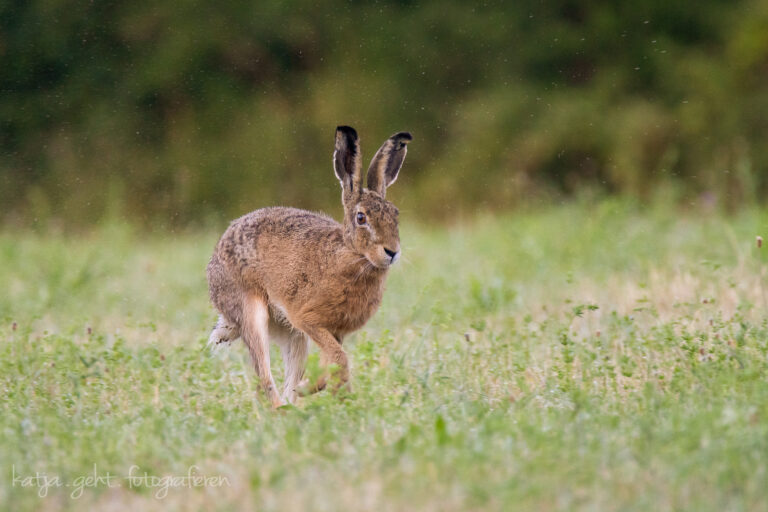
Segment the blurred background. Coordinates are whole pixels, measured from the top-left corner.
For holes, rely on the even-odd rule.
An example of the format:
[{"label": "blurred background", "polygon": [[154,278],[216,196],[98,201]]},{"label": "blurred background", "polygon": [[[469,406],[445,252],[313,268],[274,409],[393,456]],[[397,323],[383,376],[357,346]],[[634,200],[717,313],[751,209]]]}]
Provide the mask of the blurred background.
[{"label": "blurred background", "polygon": [[404,211],[423,219],[450,219],[483,211],[542,205],[575,197],[613,195],[729,209],[758,201],[768,184],[768,2],[751,0],[682,2],[536,1],[499,2],[417,1],[179,1],[69,2],[61,0],[2,0],[0,6],[0,217],[5,226],[49,225],[87,226],[114,219],[171,227],[223,221],[264,205],[282,204],[340,212],[339,191],[330,165],[335,125],[348,123],[359,130],[366,162],[385,138],[398,130],[410,130],[415,136],[402,174],[391,195]]}]

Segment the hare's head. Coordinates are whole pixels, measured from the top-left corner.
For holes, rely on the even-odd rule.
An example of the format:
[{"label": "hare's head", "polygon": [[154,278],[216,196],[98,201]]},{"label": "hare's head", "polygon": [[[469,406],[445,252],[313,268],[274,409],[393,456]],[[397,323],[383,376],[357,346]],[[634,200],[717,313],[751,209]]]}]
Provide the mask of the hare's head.
[{"label": "hare's head", "polygon": [[378,268],[386,268],[398,260],[400,253],[400,245],[398,227],[398,209],[390,202],[385,199],[386,189],[396,180],[406,155],[408,142],[413,139],[408,132],[397,133],[384,142],[371,161],[367,174],[367,188],[363,188],[360,147],[356,130],[347,126],[339,126],[337,130],[334,157],[334,169],[342,187],[342,199],[345,211],[344,224],[344,242]]}]

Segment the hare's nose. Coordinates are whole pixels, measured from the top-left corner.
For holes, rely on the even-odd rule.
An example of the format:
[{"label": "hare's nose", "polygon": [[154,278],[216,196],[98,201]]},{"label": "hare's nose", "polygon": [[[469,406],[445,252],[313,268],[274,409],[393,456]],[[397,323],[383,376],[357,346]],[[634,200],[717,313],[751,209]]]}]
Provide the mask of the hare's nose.
[{"label": "hare's nose", "polygon": [[385,253],[392,259],[395,257],[398,251],[393,251],[389,249],[385,248],[384,249]]}]

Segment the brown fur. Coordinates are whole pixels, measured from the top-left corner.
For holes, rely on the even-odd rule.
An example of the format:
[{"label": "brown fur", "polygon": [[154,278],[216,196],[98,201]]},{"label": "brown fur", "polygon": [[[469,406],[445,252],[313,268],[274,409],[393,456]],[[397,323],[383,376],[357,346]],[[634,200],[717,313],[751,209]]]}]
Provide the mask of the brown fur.
[{"label": "brown fur", "polygon": [[[342,346],[343,336],[362,327],[380,306],[388,267],[396,261],[400,251],[397,207],[384,199],[385,187],[394,182],[404,158],[411,135],[403,132],[394,135],[384,143],[372,161],[368,173],[368,183],[376,189],[362,189],[361,156],[356,132],[348,127],[338,127],[333,165],[342,186],[342,200],[345,212],[342,224],[322,214],[292,208],[274,207],[259,209],[233,221],[218,243],[207,269],[211,300],[222,315],[209,340],[214,344],[234,340],[241,334],[249,349],[262,386],[275,406],[295,399],[296,389],[304,371],[307,337],[317,344],[321,352],[321,363],[338,365],[339,386],[349,380],[348,360]],[[276,339],[282,348],[286,367],[286,385],[282,399],[277,393],[269,366],[268,338]],[[317,391],[325,386],[324,378],[313,386]],[[365,223],[361,226],[357,217],[364,215]]]}]

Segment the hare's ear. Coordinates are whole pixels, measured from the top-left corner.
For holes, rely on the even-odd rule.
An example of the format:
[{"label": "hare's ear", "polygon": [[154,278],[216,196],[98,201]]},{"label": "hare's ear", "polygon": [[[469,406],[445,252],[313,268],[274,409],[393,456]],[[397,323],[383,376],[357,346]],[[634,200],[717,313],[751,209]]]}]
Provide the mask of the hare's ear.
[{"label": "hare's ear", "polygon": [[362,189],[361,160],[359,141],[356,131],[352,128],[348,126],[339,126],[336,131],[335,142],[335,149],[333,159],[335,173],[341,184],[342,188],[342,198],[345,205],[351,201],[355,201]]},{"label": "hare's ear", "polygon": [[411,133],[405,132],[400,132],[390,137],[380,148],[373,158],[367,172],[367,184],[369,189],[378,193],[383,197],[385,196],[386,188],[395,182],[406,155],[407,151],[407,145],[412,139]]}]

